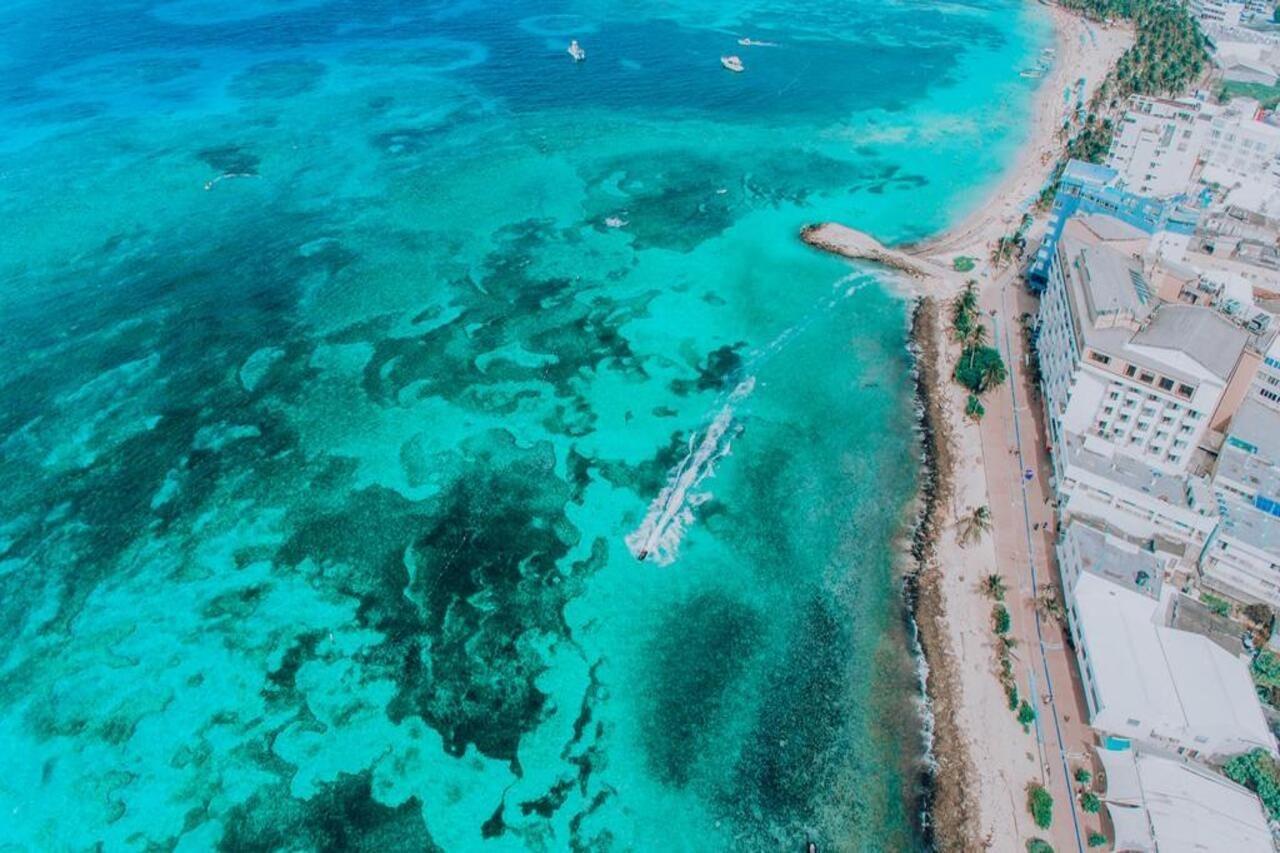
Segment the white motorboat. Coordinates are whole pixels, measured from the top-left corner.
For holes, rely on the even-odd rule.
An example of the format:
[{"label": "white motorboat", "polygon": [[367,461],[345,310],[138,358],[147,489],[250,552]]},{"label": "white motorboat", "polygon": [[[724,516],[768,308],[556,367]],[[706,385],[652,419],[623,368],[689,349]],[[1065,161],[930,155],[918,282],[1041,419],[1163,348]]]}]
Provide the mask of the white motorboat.
[{"label": "white motorboat", "polygon": [[722,66],[728,70],[737,73],[743,72],[745,69],[741,59],[734,54],[729,56],[722,56],[720,59]]},{"label": "white motorboat", "polygon": [[778,45],[772,42],[755,40],[748,37],[744,37],[739,39],[737,43],[742,46],[751,47],[775,47]]},{"label": "white motorboat", "polygon": [[585,60],[586,56],[585,50],[581,47],[576,39],[570,41],[570,45],[567,49],[568,54],[572,57],[575,62],[581,62]]}]

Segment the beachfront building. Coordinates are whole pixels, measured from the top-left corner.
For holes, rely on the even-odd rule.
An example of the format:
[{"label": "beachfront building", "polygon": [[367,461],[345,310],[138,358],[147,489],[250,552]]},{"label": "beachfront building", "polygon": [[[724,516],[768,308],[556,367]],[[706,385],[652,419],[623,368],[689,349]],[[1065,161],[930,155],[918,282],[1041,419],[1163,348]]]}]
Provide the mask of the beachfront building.
[{"label": "beachfront building", "polygon": [[1116,850],[1153,852],[1222,850],[1234,853],[1271,853],[1274,849],[1267,818],[1259,798],[1250,791],[1209,770],[1160,755],[1137,751],[1127,744],[1111,742],[1096,750],[1104,771],[1106,788],[1102,798],[1114,829]]},{"label": "beachfront building", "polygon": [[1251,41],[1229,41],[1216,44],[1216,49],[1213,55],[1214,64],[1221,69],[1224,80],[1268,86],[1274,86],[1280,73],[1280,46],[1265,42]]},{"label": "beachfront building", "polygon": [[1053,480],[1062,524],[1078,519],[1129,539],[1155,543],[1154,547],[1194,563],[1218,524],[1217,508],[1207,481],[1201,477],[1168,475],[1131,456],[1116,452],[1114,446],[1093,437],[1068,435],[1052,448]]},{"label": "beachfront building", "polygon": [[1169,238],[1184,245],[1196,229],[1199,212],[1182,199],[1160,200],[1128,191],[1122,187],[1115,169],[1071,159],[1066,165],[1058,180],[1044,235],[1027,275],[1029,286],[1036,291],[1042,291],[1047,284],[1049,268],[1063,229],[1068,221],[1075,216],[1098,213],[1117,219],[1150,237],[1152,249]]},{"label": "beachfront building", "polygon": [[[1156,567],[1104,541],[1100,555],[1085,563],[1066,594],[1068,625],[1074,643],[1091,726],[1102,734],[1197,759],[1217,760],[1259,747],[1277,755],[1276,742],[1267,724],[1245,660],[1225,650],[1208,637],[1166,626],[1177,592],[1166,587],[1158,593],[1131,580],[1116,580],[1089,568],[1102,564]],[[1142,568],[1136,568],[1128,576],[1134,579]]]},{"label": "beachfront building", "polygon": [[1269,176],[1276,168],[1277,161],[1280,157],[1280,126],[1269,113],[1265,112],[1257,101],[1246,98],[1236,98],[1213,114],[1203,154],[1204,165],[1199,179],[1205,183],[1227,189],[1243,186]]},{"label": "beachfront building", "polygon": [[[1105,455],[1125,454],[1156,470],[1175,477],[1187,471],[1190,458],[1212,423],[1229,421],[1231,410],[1221,411],[1219,403],[1243,396],[1253,374],[1236,372],[1250,335],[1213,308],[1161,300],[1154,266],[1148,270],[1139,254],[1145,243],[1145,234],[1113,218],[1093,214],[1068,221],[1060,238],[1041,303],[1037,343],[1051,444],[1056,448],[1065,444],[1066,435],[1089,436],[1089,448]],[[1171,278],[1169,289],[1185,287],[1184,280]]]},{"label": "beachfront building", "polygon": [[1210,121],[1215,109],[1196,98],[1172,99],[1133,95],[1124,115],[1117,126],[1105,165],[1115,170],[1124,189],[1143,195],[1166,198],[1182,195],[1188,191],[1210,131]]},{"label": "beachfront building", "polygon": [[1250,390],[1250,398],[1257,401],[1260,405],[1280,414],[1280,335],[1270,345],[1259,367]]},{"label": "beachfront building", "polygon": [[1280,413],[1252,397],[1242,404],[1233,421],[1216,463],[1211,483],[1221,519],[1202,552],[1199,563],[1202,585],[1242,603],[1260,602],[1280,610]]},{"label": "beachfront building", "polygon": [[1269,20],[1272,13],[1272,5],[1270,0],[1189,0],[1189,7],[1193,15],[1205,26],[1234,27],[1242,22],[1258,19]]}]

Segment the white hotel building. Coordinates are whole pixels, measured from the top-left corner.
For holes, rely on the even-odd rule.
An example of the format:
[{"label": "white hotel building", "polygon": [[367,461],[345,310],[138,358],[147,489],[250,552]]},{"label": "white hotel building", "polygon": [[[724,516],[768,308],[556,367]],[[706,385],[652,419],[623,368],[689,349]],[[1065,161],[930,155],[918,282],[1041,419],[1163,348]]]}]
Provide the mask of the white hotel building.
[{"label": "white hotel building", "polygon": [[1106,164],[1118,172],[1127,191],[1143,195],[1166,198],[1187,192],[1209,133],[1213,108],[1194,98],[1173,99],[1133,96],[1116,129]]},{"label": "white hotel building", "polygon": [[1202,552],[1199,563],[1202,585],[1242,602],[1261,602],[1280,610],[1280,413],[1266,406],[1256,397],[1251,397],[1238,409],[1217,461],[1212,481],[1220,522]]},{"label": "white hotel building", "polygon": [[1245,661],[1200,634],[1169,627],[1171,610],[1180,598],[1177,591],[1161,584],[1163,557],[1074,520],[1064,525],[1057,548],[1063,575],[1068,622],[1083,683],[1090,726],[1101,732],[1192,758],[1217,759],[1258,748],[1277,754],[1276,743],[1267,725]]},{"label": "white hotel building", "polygon": [[1072,219],[1064,229],[1041,304],[1038,345],[1052,443],[1057,448],[1068,434],[1090,437],[1090,445],[1132,456],[1153,469],[1174,476],[1185,473],[1190,457],[1211,424],[1226,414],[1217,412],[1248,340],[1248,333],[1210,308],[1161,301],[1132,245],[1147,236],[1114,219],[1095,215]]}]

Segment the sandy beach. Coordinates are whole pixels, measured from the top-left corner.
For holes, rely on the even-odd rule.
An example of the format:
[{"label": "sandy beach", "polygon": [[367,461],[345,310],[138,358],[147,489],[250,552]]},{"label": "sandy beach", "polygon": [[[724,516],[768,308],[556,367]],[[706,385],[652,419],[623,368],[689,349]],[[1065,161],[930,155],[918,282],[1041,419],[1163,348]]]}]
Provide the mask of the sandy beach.
[{"label": "sandy beach", "polygon": [[[1045,6],[1055,32],[1055,61],[1036,93],[1026,138],[1015,162],[984,202],[947,231],[919,244],[888,248],[853,227],[830,223],[807,228],[802,238],[817,248],[889,266],[913,278],[912,289],[925,295],[917,311],[914,335],[920,366],[919,395],[928,461],[925,481],[934,493],[925,497],[924,542],[916,541],[915,608],[930,673],[927,688],[935,718],[936,773],[932,817],[936,845],[943,850],[1024,850],[1028,838],[1044,837],[1058,850],[1080,849],[1091,825],[1073,804],[1069,767],[1084,760],[1088,734],[1073,667],[1057,627],[1036,620],[1036,585],[1058,580],[1052,558],[1051,511],[1047,499],[1047,459],[1031,382],[1022,368],[1023,344],[1016,317],[1035,310],[1034,298],[1025,293],[1015,264],[1001,271],[990,268],[991,248],[1015,228],[1049,178],[1064,146],[1058,132],[1076,102],[1064,100],[1063,91],[1083,78],[1085,102],[1132,40],[1132,30],[1120,27],[1103,28],[1055,6]],[[960,350],[947,333],[951,298],[969,278],[980,281],[983,313],[992,319],[993,344],[1001,349],[1010,368],[1010,382],[983,398],[988,412],[980,426],[963,416],[966,392],[949,379]],[[998,676],[991,602],[980,585],[993,572],[1005,577],[1015,640],[1014,667],[1021,695],[1035,705],[1039,720],[1025,732],[1010,710]],[[1054,824],[1048,831],[1035,828],[1027,811],[1025,788],[1031,781],[1045,785],[1055,797]],[[966,547],[959,542],[958,520],[978,506],[991,507],[995,530]],[[963,275],[952,270],[952,260],[960,254],[976,258],[977,268]]]},{"label": "sandy beach", "polygon": [[1042,6],[1051,18],[1055,35],[1053,63],[1036,91],[1029,125],[1015,162],[984,202],[942,234],[913,246],[899,247],[908,254],[928,256],[949,263],[956,255],[966,255],[985,260],[995,242],[1015,229],[1030,201],[1039,193],[1064,147],[1058,132],[1075,107],[1075,98],[1068,102],[1063,97],[1064,90],[1083,78],[1086,104],[1109,69],[1132,42],[1132,31],[1129,27],[1114,26],[1106,28],[1056,6]]}]

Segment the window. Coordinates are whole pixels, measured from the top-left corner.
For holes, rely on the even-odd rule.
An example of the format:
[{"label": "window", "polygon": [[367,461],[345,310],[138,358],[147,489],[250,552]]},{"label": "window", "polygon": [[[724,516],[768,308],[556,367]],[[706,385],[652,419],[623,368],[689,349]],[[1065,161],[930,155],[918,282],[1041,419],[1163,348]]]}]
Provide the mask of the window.
[{"label": "window", "polygon": [[1119,392],[1113,391],[1109,393],[1109,399],[1113,400],[1117,400],[1119,397]]},{"label": "window", "polygon": [[1145,384],[1151,384],[1155,379],[1155,375],[1149,372],[1143,371],[1138,377],[1139,380]]},{"label": "window", "polygon": [[1105,365],[1110,363],[1111,359],[1110,357],[1104,354],[1093,351],[1090,351],[1089,356],[1092,360],[1101,364]]},{"label": "window", "polygon": [[1163,376],[1159,381],[1158,385],[1162,390],[1169,391],[1173,389],[1175,382],[1171,379]]},{"label": "window", "polygon": [[1135,376],[1137,369],[1134,365],[1127,365],[1125,370],[1125,374],[1127,377],[1131,377]]},{"label": "window", "polygon": [[1178,387],[1178,394],[1186,398],[1190,398],[1194,393],[1195,389],[1191,386],[1181,382]]}]

